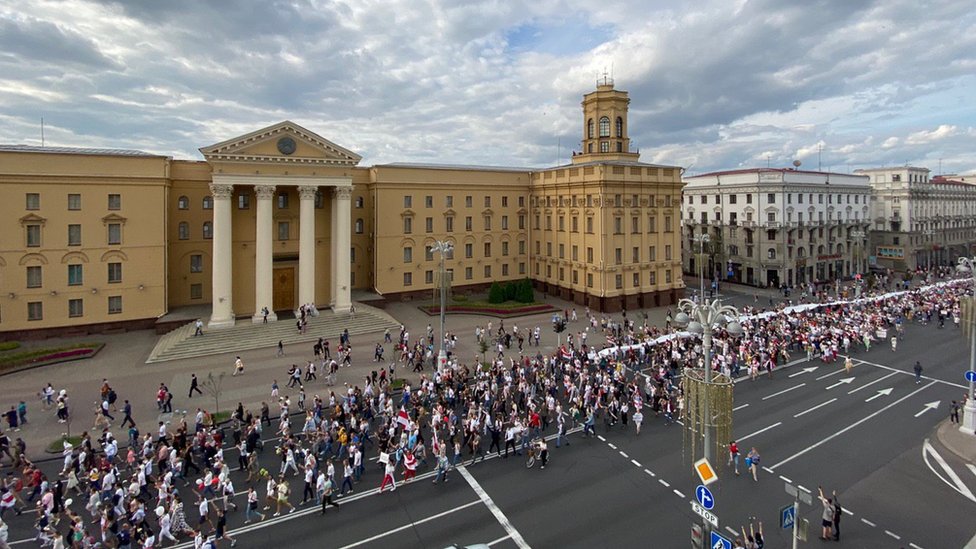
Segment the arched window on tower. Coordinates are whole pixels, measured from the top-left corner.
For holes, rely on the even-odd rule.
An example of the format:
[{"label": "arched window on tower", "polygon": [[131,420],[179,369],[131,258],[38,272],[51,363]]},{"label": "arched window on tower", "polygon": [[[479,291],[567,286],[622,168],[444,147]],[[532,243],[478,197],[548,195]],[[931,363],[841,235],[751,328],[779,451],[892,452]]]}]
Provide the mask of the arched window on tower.
[{"label": "arched window on tower", "polygon": [[623,122],[622,117],[617,117],[616,120],[616,137],[621,138],[623,137]]},{"label": "arched window on tower", "polygon": [[610,137],[610,119],[605,116],[600,118],[599,123],[599,137]]},{"label": "arched window on tower", "polygon": [[189,207],[189,201],[188,197],[184,196],[180,196],[178,199],[178,209],[183,210],[187,210]]},{"label": "arched window on tower", "polygon": [[594,130],[595,128],[593,119],[589,119],[587,123],[587,138],[590,139],[594,138]]}]

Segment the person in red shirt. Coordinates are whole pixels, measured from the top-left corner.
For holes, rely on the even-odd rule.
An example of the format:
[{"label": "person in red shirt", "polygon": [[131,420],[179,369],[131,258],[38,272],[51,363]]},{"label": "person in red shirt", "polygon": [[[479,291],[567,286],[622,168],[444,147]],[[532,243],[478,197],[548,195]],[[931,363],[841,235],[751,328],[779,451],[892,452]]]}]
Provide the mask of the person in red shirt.
[{"label": "person in red shirt", "polygon": [[541,419],[537,411],[532,411],[530,415],[529,426],[532,431],[532,438],[537,438],[541,436]]},{"label": "person in red shirt", "polygon": [[739,475],[739,460],[740,452],[737,444],[735,440],[729,442],[729,465],[734,465],[734,471],[736,475]]}]

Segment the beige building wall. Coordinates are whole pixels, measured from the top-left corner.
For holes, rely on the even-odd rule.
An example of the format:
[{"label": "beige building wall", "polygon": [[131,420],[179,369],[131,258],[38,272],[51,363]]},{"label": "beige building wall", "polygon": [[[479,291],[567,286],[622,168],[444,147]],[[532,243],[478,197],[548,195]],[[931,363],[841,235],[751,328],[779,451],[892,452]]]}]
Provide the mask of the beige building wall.
[{"label": "beige building wall", "polygon": [[[144,320],[148,325],[166,311],[166,229],[169,158],[159,156],[86,152],[55,154],[17,151],[10,147],[0,151],[0,186],[5,200],[0,201],[0,312],[0,331],[15,333],[43,328],[91,325],[122,325]],[[39,231],[39,240],[28,241],[28,231]],[[109,241],[110,230],[118,240]]]},{"label": "beige building wall", "polygon": [[446,260],[446,268],[453,273],[452,286],[460,291],[482,287],[494,282],[520,279],[528,277],[528,171],[504,169],[399,165],[373,166],[371,188],[374,202],[375,288],[378,293],[391,297],[402,294],[431,295],[439,276],[440,256],[436,253],[427,255],[427,248],[437,241],[448,241],[454,245],[453,257]]}]

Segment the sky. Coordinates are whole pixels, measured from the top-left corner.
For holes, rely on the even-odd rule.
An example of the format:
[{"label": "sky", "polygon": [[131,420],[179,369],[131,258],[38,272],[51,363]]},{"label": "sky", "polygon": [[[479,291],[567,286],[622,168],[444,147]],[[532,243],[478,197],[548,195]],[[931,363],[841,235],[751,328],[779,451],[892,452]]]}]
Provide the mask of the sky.
[{"label": "sky", "polygon": [[580,101],[606,72],[630,97],[629,136],[644,162],[683,166],[690,174],[750,167],[786,167],[799,160],[804,168],[845,172],[859,168],[912,164],[940,173],[976,173],[976,13],[970,2],[958,0],[696,0],[692,2],[649,0],[484,0],[304,0],[166,1],[0,0],[0,143],[41,145],[41,118],[47,145],[136,149],[186,159],[202,159],[198,149],[287,119],[363,156],[362,165],[414,162],[540,167],[567,163],[583,136]]}]

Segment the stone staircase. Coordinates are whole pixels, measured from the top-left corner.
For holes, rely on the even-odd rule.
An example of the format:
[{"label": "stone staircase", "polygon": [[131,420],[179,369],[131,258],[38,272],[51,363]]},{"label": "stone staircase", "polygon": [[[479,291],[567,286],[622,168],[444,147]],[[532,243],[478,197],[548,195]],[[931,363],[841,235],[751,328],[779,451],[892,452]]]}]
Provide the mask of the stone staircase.
[{"label": "stone staircase", "polygon": [[204,329],[204,337],[194,337],[194,320],[161,336],[145,363],[153,363],[254,349],[275,347],[279,340],[287,344],[313,342],[322,337],[336,344],[342,331],[347,328],[351,336],[380,332],[388,328],[392,331],[398,330],[400,323],[384,311],[357,303],[355,316],[348,313],[335,313],[329,309],[320,310],[318,316],[310,318],[306,334],[298,334],[294,319],[287,319],[267,324],[253,324],[250,318],[239,319],[234,327],[215,329]]}]

